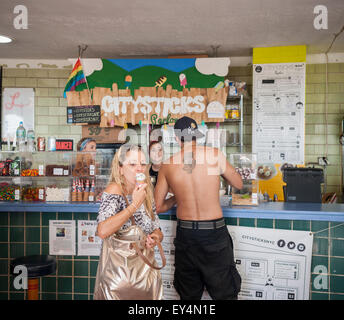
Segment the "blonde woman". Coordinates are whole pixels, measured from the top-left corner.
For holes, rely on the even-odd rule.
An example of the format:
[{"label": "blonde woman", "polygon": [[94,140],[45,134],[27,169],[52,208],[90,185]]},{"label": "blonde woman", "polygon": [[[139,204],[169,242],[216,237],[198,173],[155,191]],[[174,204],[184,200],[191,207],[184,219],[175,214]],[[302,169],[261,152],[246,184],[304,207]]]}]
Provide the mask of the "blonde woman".
[{"label": "blonde woman", "polygon": [[[104,240],[119,231],[129,228],[132,224],[132,217],[137,227],[138,225],[147,236],[145,243],[146,248],[151,249],[157,244],[157,241],[162,241],[163,237],[162,233],[159,227],[159,219],[156,213],[156,209],[153,196],[153,188],[150,182],[146,157],[140,146],[123,145],[116,153],[112,162],[112,169],[110,181],[103,193],[97,219],[98,224],[97,231],[97,235]],[[95,290],[94,299],[162,299],[162,284],[160,272],[151,268],[147,273],[150,279],[142,279],[141,288],[131,288],[131,279],[139,277],[141,270],[135,270],[136,266],[128,264],[125,268],[118,271],[115,266],[116,271],[112,270],[100,270],[104,264],[100,267],[102,261],[104,262],[109,257],[104,257],[105,251],[102,250],[99,261]],[[144,173],[146,177],[145,183],[140,185],[136,185],[136,173]],[[146,264],[145,267],[149,268]]]}]

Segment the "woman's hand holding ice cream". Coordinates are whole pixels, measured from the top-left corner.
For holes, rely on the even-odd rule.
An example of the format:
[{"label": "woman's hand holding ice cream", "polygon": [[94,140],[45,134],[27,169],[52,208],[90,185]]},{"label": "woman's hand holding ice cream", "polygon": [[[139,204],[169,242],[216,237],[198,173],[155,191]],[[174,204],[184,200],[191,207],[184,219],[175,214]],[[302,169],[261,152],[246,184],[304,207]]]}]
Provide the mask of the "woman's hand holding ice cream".
[{"label": "woman's hand holding ice cream", "polygon": [[136,186],[133,191],[132,196],[133,204],[136,208],[135,212],[140,206],[141,206],[144,201],[146,197],[146,192],[145,187],[146,189],[147,185],[145,182],[145,175],[142,173],[140,173],[136,175]]}]

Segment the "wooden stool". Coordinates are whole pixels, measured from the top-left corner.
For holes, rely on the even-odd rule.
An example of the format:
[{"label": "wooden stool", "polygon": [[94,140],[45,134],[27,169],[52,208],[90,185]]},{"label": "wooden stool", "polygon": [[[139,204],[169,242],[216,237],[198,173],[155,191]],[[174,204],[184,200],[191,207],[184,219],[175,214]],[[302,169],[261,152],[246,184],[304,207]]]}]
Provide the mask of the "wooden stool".
[{"label": "wooden stool", "polygon": [[55,257],[47,255],[32,255],[30,256],[26,256],[14,259],[11,263],[11,274],[14,275],[13,271],[16,266],[22,265],[27,268],[28,276],[28,283],[27,300],[39,300],[39,277],[40,277],[54,273],[56,270],[56,261]]}]

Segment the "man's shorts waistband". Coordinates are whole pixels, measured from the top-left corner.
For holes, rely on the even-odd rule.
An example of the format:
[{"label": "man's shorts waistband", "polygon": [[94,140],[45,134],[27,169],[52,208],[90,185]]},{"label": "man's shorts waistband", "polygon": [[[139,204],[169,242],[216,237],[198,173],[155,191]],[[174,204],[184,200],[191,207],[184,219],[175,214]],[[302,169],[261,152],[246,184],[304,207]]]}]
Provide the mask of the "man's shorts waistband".
[{"label": "man's shorts waistband", "polygon": [[225,226],[225,222],[224,218],[219,218],[221,219],[203,221],[199,221],[183,220],[177,219],[177,226],[184,229],[204,230],[217,229],[221,228]]}]

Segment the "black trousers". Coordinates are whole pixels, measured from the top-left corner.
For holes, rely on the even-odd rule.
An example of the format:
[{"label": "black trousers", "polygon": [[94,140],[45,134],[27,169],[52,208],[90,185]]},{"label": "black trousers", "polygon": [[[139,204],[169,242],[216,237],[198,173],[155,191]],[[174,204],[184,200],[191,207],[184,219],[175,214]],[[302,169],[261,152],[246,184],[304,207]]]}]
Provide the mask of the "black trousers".
[{"label": "black trousers", "polygon": [[236,268],[233,255],[233,243],[226,226],[217,229],[207,230],[196,230],[177,227],[176,239],[174,239],[175,249],[175,262],[174,285],[176,290],[180,296],[181,300],[200,300],[205,287],[213,300],[232,300],[236,299],[241,287],[241,278]]}]

